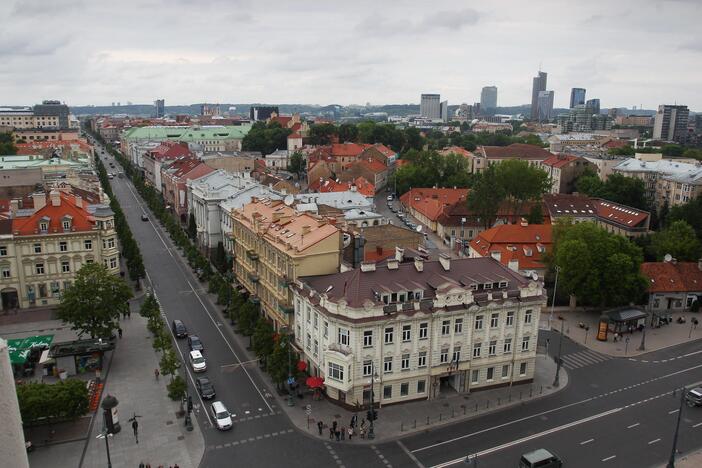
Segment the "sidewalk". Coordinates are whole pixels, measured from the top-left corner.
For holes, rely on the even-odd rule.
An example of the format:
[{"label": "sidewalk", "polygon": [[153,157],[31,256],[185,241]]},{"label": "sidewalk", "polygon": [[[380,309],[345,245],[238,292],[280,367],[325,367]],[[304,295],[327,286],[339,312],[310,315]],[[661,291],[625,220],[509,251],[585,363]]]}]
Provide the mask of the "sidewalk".
[{"label": "sidewalk", "polygon": [[[168,466],[176,463],[182,468],[194,468],[199,465],[204,449],[204,441],[196,419],[193,417],[194,429],[191,433],[185,430],[183,419],[175,416],[180,404],[168,399],[166,388],[167,378],[155,379],[152,370],[158,367],[158,355],[152,347],[150,334],[146,328],[146,320],[138,314],[138,302],[132,302],[131,319],[122,319],[123,338],[117,342],[117,346],[103,392],[103,398],[110,393],[119,400],[118,413],[122,431],[109,438],[111,461],[114,468],[135,468],[142,461],[150,463],[154,467],[161,465]],[[106,451],[104,439],[95,439],[102,429],[103,421],[102,412],[100,409],[94,419],[82,467],[89,468],[106,466]],[[129,418],[136,413],[139,417],[139,444],[135,442]]]},{"label": "sidewalk", "polygon": [[[678,468],[697,468],[702,466],[702,450],[698,450],[684,455],[678,455],[675,462],[675,466]],[[659,468],[665,468],[668,464],[662,464]]]},{"label": "sidewalk", "polygon": [[[630,357],[639,355],[702,338],[702,326],[691,329],[691,317],[702,319],[702,315],[698,313],[688,312],[673,314],[673,323],[656,328],[647,327],[645,339],[645,350],[639,351],[643,333],[636,331],[631,334],[625,334],[621,340],[614,342],[612,332],[608,336],[608,342],[598,341],[596,337],[600,314],[596,312],[586,312],[581,309],[571,311],[567,308],[556,307],[551,325],[552,330],[560,331],[561,321],[557,319],[560,314],[565,320],[563,333],[577,343],[600,353],[618,357]],[[540,322],[540,328],[548,330],[549,309],[543,311]],[[679,325],[676,321],[681,316],[685,318],[686,322]],[[589,327],[589,332],[578,326],[581,322]],[[626,340],[627,336],[629,341],[627,346]]]}]

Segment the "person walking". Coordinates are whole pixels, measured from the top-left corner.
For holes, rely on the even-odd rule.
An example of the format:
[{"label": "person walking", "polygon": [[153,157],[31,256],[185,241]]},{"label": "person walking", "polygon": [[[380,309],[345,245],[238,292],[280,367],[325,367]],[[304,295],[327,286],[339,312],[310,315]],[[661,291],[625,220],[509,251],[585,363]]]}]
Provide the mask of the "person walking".
[{"label": "person walking", "polygon": [[348,438],[350,442],[354,433],[354,431],[353,427],[349,427],[348,430]]},{"label": "person walking", "polygon": [[123,335],[123,331],[120,326],[118,329],[118,334],[120,339],[121,339]]},{"label": "person walking", "polygon": [[139,464],[139,467],[137,468],[145,468],[145,465],[143,461]]},{"label": "person walking", "polygon": [[345,440],[346,434],[346,428],[342,426],[340,430],[341,434],[341,440]]},{"label": "person walking", "polygon": [[138,444],[138,422],[136,418],[137,417],[134,417],[132,423],[133,433],[134,433],[136,444]]},{"label": "person walking", "polygon": [[[131,310],[128,308],[127,307],[126,315],[129,320],[131,317]],[[176,466],[177,468],[177,465]]]},{"label": "person walking", "polygon": [[155,368],[154,370],[155,380],[158,381],[159,379],[159,377],[160,373],[158,368]]},{"label": "person walking", "polygon": [[322,421],[320,421],[317,423],[319,434],[321,437],[323,430],[323,425]]},{"label": "person walking", "polygon": [[334,429],[331,427],[329,427],[329,432],[330,436],[329,438],[333,440],[334,438]]},{"label": "person walking", "polygon": [[339,430],[337,430],[339,429],[335,430],[335,433],[336,441],[340,441],[340,436],[341,434]]}]

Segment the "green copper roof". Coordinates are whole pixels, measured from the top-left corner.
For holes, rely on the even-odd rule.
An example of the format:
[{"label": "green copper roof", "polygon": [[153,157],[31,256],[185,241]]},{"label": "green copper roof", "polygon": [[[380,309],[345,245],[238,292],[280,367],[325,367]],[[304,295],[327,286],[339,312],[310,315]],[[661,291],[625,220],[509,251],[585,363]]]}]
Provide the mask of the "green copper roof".
[{"label": "green copper roof", "polygon": [[212,140],[235,139],[242,139],[249,131],[252,125],[243,125],[239,126],[216,126],[182,127],[154,126],[148,127],[135,127],[125,131],[122,137],[123,140],[175,140],[187,142],[193,142],[205,139]]}]

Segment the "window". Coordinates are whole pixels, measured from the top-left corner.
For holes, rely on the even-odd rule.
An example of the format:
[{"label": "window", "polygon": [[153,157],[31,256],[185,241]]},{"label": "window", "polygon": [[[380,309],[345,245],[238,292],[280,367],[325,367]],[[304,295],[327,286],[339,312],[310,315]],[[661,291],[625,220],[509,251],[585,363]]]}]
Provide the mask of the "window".
[{"label": "window", "polygon": [[419,338],[420,340],[425,339],[427,339],[428,335],[428,323],[424,322],[426,323],[420,323],[419,328]]},{"label": "window", "polygon": [[481,348],[482,344],[480,343],[475,343],[473,346],[473,358],[480,358],[481,352]]},{"label": "window", "polygon": [[410,366],[410,354],[403,354],[401,360],[401,370],[409,370]]},{"label": "window", "polygon": [[451,334],[450,333],[450,324],[451,324],[450,320],[443,320],[442,323],[441,333],[443,336]]},{"label": "window", "polygon": [[492,381],[494,378],[494,367],[490,367],[487,369],[487,373],[486,380],[488,381]]},{"label": "window", "polygon": [[427,352],[425,351],[421,351],[423,352],[419,352],[418,359],[418,367],[421,368],[426,367],[426,362]]},{"label": "window", "polygon": [[313,353],[315,357],[318,355],[318,350],[319,346],[317,338],[316,340],[315,338],[313,342],[314,344],[313,349]]},{"label": "window", "polygon": [[11,276],[11,272],[10,267],[2,267],[1,272],[2,270],[2,278],[10,278]]},{"label": "window", "polygon": [[34,249],[34,253],[41,253],[42,251],[41,244],[39,243],[35,243],[33,247]]},{"label": "window", "polygon": [[411,325],[403,325],[402,332],[402,340],[403,342],[407,342],[411,341]]},{"label": "window", "polygon": [[507,312],[506,321],[506,326],[510,327],[513,326],[514,322],[514,311],[509,311]]},{"label": "window", "polygon": [[509,365],[503,365],[502,368],[502,372],[501,377],[503,378],[507,378],[509,375]]},{"label": "window", "polygon": [[116,268],[118,265],[117,258],[115,257],[113,257],[109,259],[110,268]]},{"label": "window", "polygon": [[387,344],[392,344],[394,340],[394,328],[392,327],[386,327],[384,333],[384,343]]},{"label": "window", "polygon": [[40,222],[39,227],[41,232],[47,232],[48,230],[48,222],[44,221],[42,222]]},{"label": "window", "polygon": [[509,353],[511,352],[512,344],[512,340],[511,338],[507,338],[504,340],[503,351],[505,353]]},{"label": "window", "polygon": [[314,319],[313,321],[315,330],[316,329],[318,329],[319,314],[316,311],[314,314]]},{"label": "window", "polygon": [[70,262],[68,261],[62,261],[61,264],[61,268],[63,273],[67,273],[71,271],[70,266]]},{"label": "window", "polygon": [[341,365],[331,362],[330,362],[328,366],[328,377],[334,380],[343,381],[344,377],[344,367]]},{"label": "window", "polygon": [[460,334],[462,333],[463,323],[463,319],[461,318],[457,318],[459,319],[455,319],[454,326],[454,333],[456,334]]},{"label": "window", "polygon": [[522,344],[521,349],[523,351],[528,351],[529,349],[530,336],[524,336],[522,340]]},{"label": "window", "polygon": [[67,242],[63,241],[62,241],[60,242],[59,243],[59,250],[60,252],[64,252],[68,251],[68,247]]},{"label": "window", "polygon": [[385,357],[384,360],[384,373],[392,373],[393,361],[393,357]]},{"label": "window", "polygon": [[113,238],[108,238],[107,241],[107,248],[114,248],[115,246],[115,239]]},{"label": "window", "polygon": [[492,315],[491,313],[491,318],[490,327],[493,328],[497,328],[499,325],[499,313],[493,313]]},{"label": "window", "polygon": [[0,256],[7,256],[8,253],[7,246],[0,246]]},{"label": "window", "polygon": [[401,388],[400,392],[401,396],[407,396],[409,393],[409,383],[401,383]]},{"label": "window", "polygon": [[44,274],[44,264],[42,263],[37,263],[35,266],[35,273],[38,275]]},{"label": "window", "polygon": [[311,323],[311,312],[309,306],[306,306],[306,321],[308,324]]},{"label": "window", "polygon": [[328,333],[329,325],[327,321],[324,321],[323,326],[323,334],[324,338],[328,338]]},{"label": "window", "polygon": [[454,348],[452,361],[457,363],[458,362],[460,361],[461,346],[455,346]]},{"label": "window", "polygon": [[440,352],[440,363],[447,363],[448,361],[448,348],[442,348]]},{"label": "window", "polygon": [[385,385],[383,389],[383,398],[386,399],[391,399],[392,397],[392,385]]},{"label": "window", "polygon": [[497,341],[495,340],[489,342],[489,347],[488,354],[491,356],[495,356],[496,354],[496,345]]},{"label": "window", "polygon": [[64,231],[66,231],[70,230],[71,226],[70,220],[63,220],[62,225]]},{"label": "window", "polygon": [[527,363],[521,363],[520,366],[519,375],[521,376],[525,376],[527,371]]},{"label": "window", "polygon": [[483,315],[477,315],[475,318],[475,330],[482,330],[483,326]]},{"label": "window", "polygon": [[372,360],[367,360],[363,361],[363,368],[362,366],[363,372],[363,376],[371,376],[373,371],[373,365]]},{"label": "window", "polygon": [[308,332],[306,335],[306,349],[308,349],[308,351],[311,347],[311,336]]},{"label": "window", "polygon": [[339,328],[338,331],[338,343],[342,345],[349,346],[350,338],[350,333],[348,329]]},{"label": "window", "polygon": [[363,346],[366,347],[372,347],[373,345],[373,331],[371,330],[365,330],[363,333]]},{"label": "window", "polygon": [[479,379],[479,370],[473,370],[471,373],[471,383],[476,384],[478,383]]},{"label": "window", "polygon": [[46,284],[43,283],[38,285],[39,292],[39,296],[40,298],[44,298],[47,297],[47,289]]},{"label": "window", "polygon": [[532,320],[532,310],[527,310],[525,311],[524,322],[526,324],[531,324]]},{"label": "window", "polygon": [[424,380],[419,380],[417,383],[417,393],[425,393],[426,389],[426,381]]}]

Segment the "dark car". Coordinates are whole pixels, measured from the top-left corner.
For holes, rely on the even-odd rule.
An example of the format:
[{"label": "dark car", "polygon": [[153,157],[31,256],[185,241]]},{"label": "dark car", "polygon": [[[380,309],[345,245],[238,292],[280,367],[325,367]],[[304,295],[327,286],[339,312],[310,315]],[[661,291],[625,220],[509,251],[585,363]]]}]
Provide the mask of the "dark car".
[{"label": "dark car", "polygon": [[213,386],[209,379],[205,377],[197,378],[195,383],[197,390],[201,396],[205,399],[209,399],[214,398],[216,394]]},{"label": "dark car", "polygon": [[196,351],[204,351],[204,347],[199,337],[194,335],[190,335],[189,337],[188,335],[188,344],[191,350]]},{"label": "dark car", "polygon": [[172,325],[173,333],[174,333],[176,337],[180,338],[187,337],[188,335],[187,329],[182,321],[175,319],[177,320],[173,320]]}]

